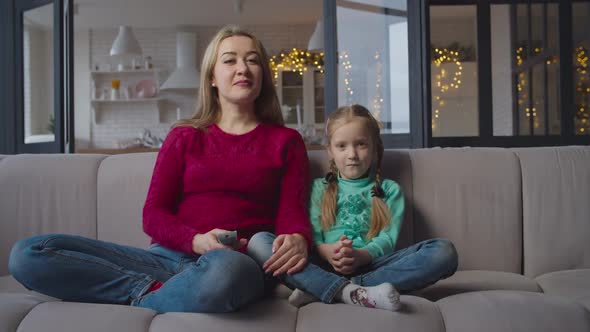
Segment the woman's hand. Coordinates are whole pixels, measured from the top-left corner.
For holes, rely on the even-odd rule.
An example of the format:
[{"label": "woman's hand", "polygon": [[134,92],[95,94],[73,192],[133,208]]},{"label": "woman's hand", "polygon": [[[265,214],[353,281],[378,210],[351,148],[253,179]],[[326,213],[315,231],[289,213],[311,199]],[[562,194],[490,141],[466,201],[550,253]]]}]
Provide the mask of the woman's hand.
[{"label": "woman's hand", "polygon": [[215,229],[203,234],[197,234],[193,237],[192,244],[192,250],[197,254],[201,255],[209,251],[217,249],[238,249],[243,246],[247,244],[247,239],[241,239],[232,246],[227,246],[220,243],[217,239],[217,234],[227,232],[227,230],[219,229]]},{"label": "woman's hand", "polygon": [[301,270],[307,262],[308,253],[307,242],[303,236],[299,234],[281,234],[273,241],[272,251],[273,253],[269,259],[262,265],[266,273],[273,273],[273,276],[277,276],[284,273],[292,274]]}]

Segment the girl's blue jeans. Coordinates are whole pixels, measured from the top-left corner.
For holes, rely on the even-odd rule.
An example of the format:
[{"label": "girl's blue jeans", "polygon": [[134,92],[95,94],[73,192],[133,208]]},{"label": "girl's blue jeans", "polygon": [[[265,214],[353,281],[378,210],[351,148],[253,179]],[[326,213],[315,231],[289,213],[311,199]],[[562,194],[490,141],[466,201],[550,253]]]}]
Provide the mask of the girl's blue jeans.
[{"label": "girl's blue jeans", "polygon": [[[332,303],[335,297],[342,287],[350,282],[363,286],[375,286],[385,282],[392,283],[400,292],[406,292],[423,288],[441,279],[451,276],[456,271],[458,263],[457,253],[452,243],[445,239],[430,239],[376,259],[360,271],[350,276],[344,276],[335,272],[331,266],[316,253],[311,253],[308,265],[298,273],[290,274],[285,274],[279,278],[289,287],[301,289],[313,295],[326,303]],[[260,232],[253,236],[248,245],[248,254],[256,260],[260,266],[272,255],[272,244],[276,236],[267,232]]]},{"label": "girl's blue jeans", "polygon": [[[9,260],[9,269],[14,278],[28,288],[47,295],[69,301],[122,304],[130,304],[135,306],[149,308],[159,312],[228,312],[236,310],[262,297],[265,287],[265,277],[263,272],[254,260],[245,254],[231,250],[214,250],[201,255],[190,255],[168,249],[157,244],[152,244],[147,250],[71,235],[51,234],[32,237],[17,242],[12,249]],[[147,290],[157,281],[165,283],[160,289],[146,294]]]}]

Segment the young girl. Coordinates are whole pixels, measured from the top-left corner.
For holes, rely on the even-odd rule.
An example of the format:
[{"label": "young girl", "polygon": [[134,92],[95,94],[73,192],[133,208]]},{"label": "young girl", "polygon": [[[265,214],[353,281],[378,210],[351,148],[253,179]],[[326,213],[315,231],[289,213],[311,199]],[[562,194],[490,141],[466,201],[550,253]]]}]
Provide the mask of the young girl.
[{"label": "young girl", "polygon": [[269,233],[257,233],[251,240],[248,247],[249,252],[267,273],[271,272],[292,288],[297,288],[288,300],[297,306],[319,299],[326,303],[340,302],[361,306],[395,311],[400,308],[399,295],[397,289],[404,292],[423,288],[453,274],[457,267],[457,254],[451,242],[444,239],[427,240],[396,252],[394,250],[403,218],[404,200],[400,186],[394,181],[381,178],[381,163],[384,150],[380,135],[379,125],[367,109],[358,104],[340,108],[329,116],[326,129],[328,154],[330,158],[330,171],[325,178],[315,180],[312,188],[310,214],[317,251],[310,256],[310,263],[300,272],[290,274],[279,268],[282,260],[274,255],[277,247],[273,242],[275,236]]}]

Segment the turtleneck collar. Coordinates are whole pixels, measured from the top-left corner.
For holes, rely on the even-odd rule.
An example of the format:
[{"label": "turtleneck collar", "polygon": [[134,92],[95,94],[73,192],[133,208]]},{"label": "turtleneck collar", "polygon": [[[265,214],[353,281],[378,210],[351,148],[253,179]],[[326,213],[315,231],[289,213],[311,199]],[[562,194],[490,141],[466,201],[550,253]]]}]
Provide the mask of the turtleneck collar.
[{"label": "turtleneck collar", "polygon": [[338,180],[339,185],[343,187],[352,189],[356,188],[357,189],[366,187],[366,186],[374,181],[373,177],[369,176],[362,178],[351,180],[346,179],[342,178],[339,175]]}]

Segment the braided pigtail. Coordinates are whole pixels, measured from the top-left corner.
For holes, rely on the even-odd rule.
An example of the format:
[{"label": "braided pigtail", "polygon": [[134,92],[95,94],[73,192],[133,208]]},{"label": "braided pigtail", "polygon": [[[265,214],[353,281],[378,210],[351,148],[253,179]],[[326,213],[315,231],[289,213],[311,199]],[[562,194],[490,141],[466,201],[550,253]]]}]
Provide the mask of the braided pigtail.
[{"label": "braided pigtail", "polygon": [[325,231],[329,230],[333,225],[335,220],[336,212],[336,205],[338,186],[338,176],[337,178],[338,171],[335,164],[333,158],[330,162],[330,172],[328,172],[325,178],[325,183],[328,185],[322,199],[321,210],[321,216],[320,220],[322,229]]},{"label": "braided pigtail", "polygon": [[382,187],[381,162],[383,157],[384,150],[382,141],[380,135],[376,135],[376,157],[375,184],[371,190],[372,199],[371,208],[371,222],[369,230],[367,234],[367,240],[371,240],[375,236],[388,225],[391,217],[391,213],[387,205],[384,200],[385,198],[385,193]]}]

